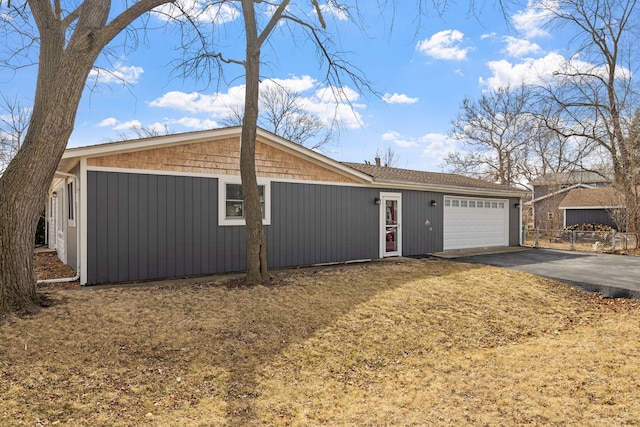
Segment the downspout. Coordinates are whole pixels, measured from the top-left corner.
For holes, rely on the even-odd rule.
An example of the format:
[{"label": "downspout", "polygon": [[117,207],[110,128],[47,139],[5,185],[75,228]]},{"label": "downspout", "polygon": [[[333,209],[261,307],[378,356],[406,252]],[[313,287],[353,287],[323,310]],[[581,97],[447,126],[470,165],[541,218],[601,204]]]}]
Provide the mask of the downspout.
[{"label": "downspout", "polygon": [[[40,280],[36,281],[37,284],[44,283],[56,283],[71,282],[76,281],[80,279],[80,273],[81,265],[80,267],[81,258],[80,254],[81,250],[80,244],[81,234],[79,224],[80,224],[79,219],[76,219],[76,231],[77,243],[76,256],[77,260],[76,265],[76,275],[72,277],[53,279]],[[79,185],[79,181],[77,176],[72,174],[61,172],[56,172],[56,175],[64,176],[65,177],[74,179],[74,188],[75,198],[74,203],[78,205]]]}]

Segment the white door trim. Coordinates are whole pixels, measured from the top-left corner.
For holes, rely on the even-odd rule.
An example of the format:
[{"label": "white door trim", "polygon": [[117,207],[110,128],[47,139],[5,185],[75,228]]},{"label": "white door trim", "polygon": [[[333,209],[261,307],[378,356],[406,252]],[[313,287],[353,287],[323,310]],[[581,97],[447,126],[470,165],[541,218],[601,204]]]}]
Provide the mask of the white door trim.
[{"label": "white door trim", "polygon": [[[380,258],[396,256],[402,256],[402,193],[381,192],[379,196],[381,203],[380,202],[379,219],[380,217],[379,228]],[[395,202],[396,202],[397,211],[395,213],[395,218],[387,223],[387,202]],[[387,246],[388,240],[388,236],[395,236],[395,250],[390,250]],[[392,234],[388,233],[388,229],[392,229]]]}]

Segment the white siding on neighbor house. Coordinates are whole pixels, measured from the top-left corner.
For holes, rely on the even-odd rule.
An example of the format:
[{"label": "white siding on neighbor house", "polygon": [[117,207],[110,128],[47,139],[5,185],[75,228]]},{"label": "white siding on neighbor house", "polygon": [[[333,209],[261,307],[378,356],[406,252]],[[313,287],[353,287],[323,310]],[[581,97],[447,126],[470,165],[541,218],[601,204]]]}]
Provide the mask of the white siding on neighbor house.
[{"label": "white siding on neighbor house", "polygon": [[444,216],[444,250],[484,247],[503,246],[509,246],[509,199],[488,199],[468,197],[445,197]]}]

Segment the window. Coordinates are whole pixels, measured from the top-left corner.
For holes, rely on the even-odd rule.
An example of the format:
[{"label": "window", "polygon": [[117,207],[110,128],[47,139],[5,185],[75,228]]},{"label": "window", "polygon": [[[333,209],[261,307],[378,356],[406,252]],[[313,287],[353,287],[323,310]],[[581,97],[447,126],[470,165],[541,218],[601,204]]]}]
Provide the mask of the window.
[{"label": "window", "polygon": [[[245,213],[244,200],[241,183],[237,180],[227,181],[219,178],[219,225],[245,225]],[[258,186],[258,193],[261,206],[263,221],[264,225],[270,225],[270,183],[260,179]]]},{"label": "window", "polygon": [[[226,184],[226,219],[244,218],[244,199],[241,184]],[[263,220],[265,216],[265,199],[264,195],[265,189],[264,185],[259,185],[258,188]]]},{"label": "window", "polygon": [[460,206],[466,208],[467,206],[467,202],[466,200],[462,200],[461,202],[460,200]]},{"label": "window", "polygon": [[456,199],[452,200],[452,207],[459,207],[459,200],[454,200]]},{"label": "window", "polygon": [[498,207],[498,203],[496,202],[491,202],[491,206],[493,209],[497,209]]},{"label": "window", "polygon": [[449,199],[445,199],[445,206],[449,207],[450,205],[450,201]]},{"label": "window", "polygon": [[476,206],[476,202],[474,201],[469,201],[469,207],[471,208],[475,208]]},{"label": "window", "polygon": [[491,206],[491,202],[485,201],[484,203],[484,207],[486,208],[490,208]]},{"label": "window", "polygon": [[503,202],[501,202],[498,204],[500,209],[504,209],[505,205],[505,203]]},{"label": "window", "polygon": [[76,217],[75,208],[75,200],[74,183],[75,182],[71,181],[67,183],[66,196],[67,194],[67,215],[70,226],[75,226],[75,215]]}]

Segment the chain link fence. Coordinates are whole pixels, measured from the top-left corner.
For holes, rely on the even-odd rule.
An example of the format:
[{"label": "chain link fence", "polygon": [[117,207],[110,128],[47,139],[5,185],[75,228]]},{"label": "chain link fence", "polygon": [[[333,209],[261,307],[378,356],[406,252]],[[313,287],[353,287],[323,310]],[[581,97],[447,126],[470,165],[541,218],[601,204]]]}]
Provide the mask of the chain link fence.
[{"label": "chain link fence", "polygon": [[589,252],[602,252],[613,253],[636,248],[635,235],[628,233],[621,233],[614,230],[608,231],[559,230],[533,229],[526,229],[524,239],[524,245],[539,248],[556,249]]}]

